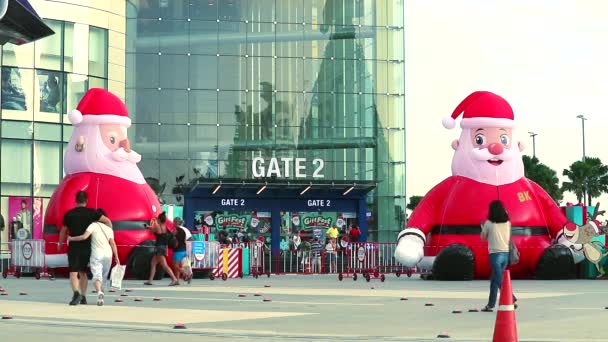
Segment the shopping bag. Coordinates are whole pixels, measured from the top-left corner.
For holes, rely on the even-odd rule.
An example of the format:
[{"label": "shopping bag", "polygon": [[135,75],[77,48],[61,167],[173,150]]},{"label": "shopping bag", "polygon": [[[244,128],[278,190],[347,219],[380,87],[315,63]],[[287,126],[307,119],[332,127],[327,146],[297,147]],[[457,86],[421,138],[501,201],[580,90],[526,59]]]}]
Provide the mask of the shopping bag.
[{"label": "shopping bag", "polygon": [[111,287],[115,288],[119,290],[121,289],[122,282],[125,272],[126,266],[124,265],[115,265],[111,272],[110,277],[111,283]]},{"label": "shopping bag", "polygon": [[182,269],[184,276],[185,279],[190,279],[192,276],[192,269],[191,262],[189,258],[190,257],[185,257],[182,262]]}]

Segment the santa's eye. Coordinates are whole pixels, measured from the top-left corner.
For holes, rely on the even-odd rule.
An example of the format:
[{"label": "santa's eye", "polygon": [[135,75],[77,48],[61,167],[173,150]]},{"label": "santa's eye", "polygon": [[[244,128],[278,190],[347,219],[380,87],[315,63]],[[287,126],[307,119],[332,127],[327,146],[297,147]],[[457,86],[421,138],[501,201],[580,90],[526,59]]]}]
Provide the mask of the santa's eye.
[{"label": "santa's eye", "polygon": [[114,136],[110,136],[110,140],[109,138],[111,144],[115,144],[116,138]]},{"label": "santa's eye", "polygon": [[475,143],[480,146],[485,144],[485,136],[481,134],[479,134],[475,136]]},{"label": "santa's eye", "polygon": [[500,140],[502,144],[506,146],[507,145],[509,144],[509,137],[505,134],[504,134],[500,136]]}]

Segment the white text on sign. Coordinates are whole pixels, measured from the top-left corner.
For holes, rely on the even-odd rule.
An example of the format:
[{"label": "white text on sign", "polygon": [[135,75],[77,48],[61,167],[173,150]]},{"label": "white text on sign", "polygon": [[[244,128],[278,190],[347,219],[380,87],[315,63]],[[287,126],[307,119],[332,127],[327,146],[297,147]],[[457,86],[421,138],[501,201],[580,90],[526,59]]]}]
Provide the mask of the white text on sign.
[{"label": "white text on sign", "polygon": [[[289,178],[293,174],[297,178],[307,178],[306,162],[307,162],[306,158],[280,158],[272,157],[269,161],[265,161],[264,158],[257,157],[252,160],[252,173],[254,178],[270,177],[285,178]],[[324,166],[324,160],[316,158],[312,162],[315,168],[312,174],[312,178],[325,178],[322,173]]]},{"label": "white text on sign", "polygon": [[331,205],[331,200],[308,200],[307,202],[307,206],[310,207],[330,207]]},{"label": "white text on sign", "polygon": [[233,198],[235,199],[221,199],[221,205],[224,206],[244,206],[245,204],[245,200],[243,199],[239,199]]}]

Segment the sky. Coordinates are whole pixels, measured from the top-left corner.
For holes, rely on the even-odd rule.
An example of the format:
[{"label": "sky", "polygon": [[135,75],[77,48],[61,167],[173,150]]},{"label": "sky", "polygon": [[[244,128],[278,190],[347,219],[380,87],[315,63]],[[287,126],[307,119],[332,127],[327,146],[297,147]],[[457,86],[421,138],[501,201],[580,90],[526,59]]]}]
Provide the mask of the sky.
[{"label": "sky", "polygon": [[[455,129],[447,130],[441,125],[442,118],[449,115],[466,96],[477,90],[491,91],[505,98],[513,106],[519,139],[527,145],[524,154],[532,155],[532,141],[527,132],[536,132],[536,155],[542,163],[556,170],[561,181],[565,180],[561,172],[574,162],[583,158],[582,121],[575,116],[582,114],[588,119],[585,123],[585,140],[586,156],[597,157],[608,165],[608,10],[608,0],[537,0],[533,1],[517,0],[405,0],[406,86],[406,195],[422,195],[451,174],[451,161],[453,153],[450,143],[460,135],[459,118]],[[563,203],[576,201],[576,196],[565,192]],[[596,201],[606,203],[601,207],[608,208],[608,195],[604,195]]]}]

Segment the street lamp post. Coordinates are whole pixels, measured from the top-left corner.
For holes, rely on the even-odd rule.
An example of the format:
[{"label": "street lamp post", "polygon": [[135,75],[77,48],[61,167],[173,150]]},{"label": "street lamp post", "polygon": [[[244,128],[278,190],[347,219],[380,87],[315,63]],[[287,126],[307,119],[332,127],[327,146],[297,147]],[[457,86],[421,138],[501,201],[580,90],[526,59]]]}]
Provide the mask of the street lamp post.
[{"label": "street lamp post", "polygon": [[539,134],[537,134],[533,132],[528,132],[531,138],[532,138],[533,146],[533,157],[535,157],[535,137]]},{"label": "street lamp post", "polygon": [[578,115],[577,118],[581,119],[582,123],[582,139],[583,145],[582,143],[583,151],[583,160],[584,162],[586,157],[585,148],[585,121],[588,119],[581,114],[582,115]]},{"label": "street lamp post", "polygon": [[[584,117],[585,116],[581,114],[577,116],[577,118],[581,119],[582,125],[582,137],[583,157],[583,163],[586,159],[585,142],[585,121],[588,119]],[[583,194],[583,203],[587,203],[587,184],[585,184]]]}]

